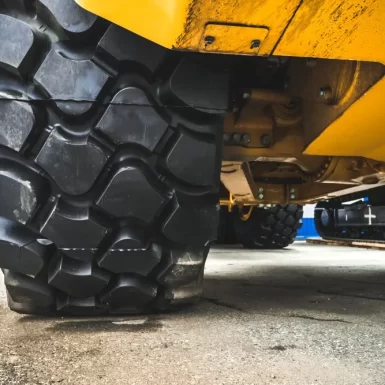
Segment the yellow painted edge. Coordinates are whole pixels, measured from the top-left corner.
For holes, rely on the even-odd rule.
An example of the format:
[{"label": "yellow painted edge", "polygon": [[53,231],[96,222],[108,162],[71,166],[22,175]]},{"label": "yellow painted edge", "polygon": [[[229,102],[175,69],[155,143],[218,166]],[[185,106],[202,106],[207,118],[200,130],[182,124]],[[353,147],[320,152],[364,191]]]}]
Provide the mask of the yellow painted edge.
[{"label": "yellow painted edge", "polygon": [[[385,77],[383,77],[332,123],[305,149],[304,154],[308,155],[343,156],[361,156],[385,162]],[[345,142],[349,142],[348,146],[343,145]]]},{"label": "yellow painted edge", "polygon": [[[104,0],[75,0],[81,7],[126,29],[132,31],[141,36],[158,44],[171,49],[175,43],[177,37],[183,33],[185,23],[189,7],[191,0],[165,0],[161,1],[147,0],[132,1],[122,0],[116,0],[112,1]],[[157,23],[151,23],[154,19]]]}]

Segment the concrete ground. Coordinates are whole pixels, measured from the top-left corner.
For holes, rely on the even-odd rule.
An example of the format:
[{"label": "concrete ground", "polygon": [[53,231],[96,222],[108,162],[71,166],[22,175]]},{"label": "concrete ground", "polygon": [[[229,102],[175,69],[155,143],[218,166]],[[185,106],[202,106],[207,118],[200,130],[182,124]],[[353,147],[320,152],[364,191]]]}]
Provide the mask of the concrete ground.
[{"label": "concrete ground", "polygon": [[372,385],[385,384],[385,251],[311,245],[298,243],[286,250],[262,252],[217,248],[212,251],[207,264],[204,298],[200,304],[177,313],[142,317],[78,319],[45,319],[29,316],[21,316],[8,311],[5,306],[4,287],[0,287],[0,326],[0,385],[46,384],[93,385],[124,385],[225,384],[260,385],[264,384],[285,385]]}]

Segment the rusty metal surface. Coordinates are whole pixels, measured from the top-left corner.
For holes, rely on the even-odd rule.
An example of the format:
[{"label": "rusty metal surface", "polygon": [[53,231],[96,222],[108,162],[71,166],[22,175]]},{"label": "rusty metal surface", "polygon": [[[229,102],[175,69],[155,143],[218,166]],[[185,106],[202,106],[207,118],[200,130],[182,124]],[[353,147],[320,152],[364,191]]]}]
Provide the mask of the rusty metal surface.
[{"label": "rusty metal surface", "polygon": [[258,54],[269,32],[268,28],[232,25],[215,24],[211,23],[206,25],[200,41],[199,50],[214,53],[236,53],[244,55]]},{"label": "rusty metal surface", "polygon": [[385,2],[381,0],[303,0],[301,5],[295,14],[274,52],[275,55],[355,60],[378,62],[384,62],[385,56],[385,37],[384,30]]},{"label": "rusty metal surface", "polygon": [[262,204],[307,203],[369,189],[385,184],[385,169],[384,164],[375,161],[362,158],[346,157],[335,157],[324,161],[316,172],[309,174],[300,171],[297,165],[285,162],[270,165],[265,161],[254,162],[249,165],[248,163],[232,165],[231,161],[227,163],[234,173],[231,180],[227,181],[221,180],[231,194],[236,193],[233,204],[241,205],[244,203],[256,205]]},{"label": "rusty metal surface", "polygon": [[253,183],[251,174],[247,163],[237,162],[223,162],[221,170],[221,181],[226,188],[230,192],[235,202],[247,202],[254,201],[254,194],[251,185]]},{"label": "rusty metal surface", "polygon": [[[316,60],[314,66],[309,66],[307,59],[292,59],[289,70],[288,92],[294,96],[302,98],[303,123],[306,146],[315,141],[305,153],[316,155],[329,155],[366,156],[366,150],[361,147],[364,135],[368,137],[379,128],[374,125],[369,125],[363,132],[357,124],[339,124],[336,120],[340,118],[345,119],[344,114],[350,114],[349,108],[354,102],[360,103],[360,98],[365,99],[368,95],[363,97],[368,90],[382,78],[385,72],[385,68],[380,63],[366,63],[332,60]],[[370,119],[367,109],[360,109],[360,116],[355,116],[355,120],[361,120]],[[330,90],[330,98],[321,97],[321,91],[327,88]],[[324,136],[323,130],[332,130],[328,136]],[[338,134],[338,140],[332,137]],[[343,136],[350,139],[343,141]],[[335,121],[336,127],[330,125]],[[311,150],[315,145],[317,150]],[[373,141],[371,146],[376,146]]]},{"label": "rusty metal surface", "polygon": [[[214,24],[223,26],[211,32],[219,42],[220,52],[231,52],[237,54],[261,55],[270,54],[278,41],[301,2],[301,0],[230,0],[223,1],[207,0],[170,0],[166,1],[152,0],[133,1],[119,0],[75,0],[84,8],[131,31],[168,48],[183,50],[205,51],[207,47],[201,45],[207,24]],[[242,36],[227,29],[230,25],[245,28]],[[256,48],[251,47],[252,40],[260,40],[261,44]],[[255,27],[255,35],[250,27]],[[246,39],[250,40],[246,45]]]},{"label": "rusty metal surface", "polygon": [[[275,46],[294,13],[301,2],[300,0],[257,0],[253,1],[245,0],[228,0],[224,1],[206,0],[193,0],[190,3],[182,33],[177,38],[173,48],[178,49],[182,49],[197,50],[200,45],[201,38],[207,22],[214,22],[225,25],[256,26],[268,28],[269,32],[259,48],[259,54],[270,54]],[[233,41],[228,41],[229,46],[238,47]],[[234,41],[239,40],[239,36],[234,35]],[[250,54],[255,55],[254,50],[250,48]],[[241,46],[240,53],[244,54],[244,50]],[[258,35],[256,37],[251,40],[258,39]],[[232,53],[238,53],[236,50]]]}]

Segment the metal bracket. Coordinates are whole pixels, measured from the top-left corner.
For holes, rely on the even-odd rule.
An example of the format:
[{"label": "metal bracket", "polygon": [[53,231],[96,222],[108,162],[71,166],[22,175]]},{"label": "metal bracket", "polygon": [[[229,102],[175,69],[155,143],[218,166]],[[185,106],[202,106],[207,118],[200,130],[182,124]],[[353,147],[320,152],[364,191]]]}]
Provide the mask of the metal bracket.
[{"label": "metal bracket", "polygon": [[207,24],[201,40],[199,50],[215,53],[249,54],[247,55],[258,54],[258,53],[263,43],[269,32],[268,28],[264,27],[240,26],[238,25],[212,24]]}]

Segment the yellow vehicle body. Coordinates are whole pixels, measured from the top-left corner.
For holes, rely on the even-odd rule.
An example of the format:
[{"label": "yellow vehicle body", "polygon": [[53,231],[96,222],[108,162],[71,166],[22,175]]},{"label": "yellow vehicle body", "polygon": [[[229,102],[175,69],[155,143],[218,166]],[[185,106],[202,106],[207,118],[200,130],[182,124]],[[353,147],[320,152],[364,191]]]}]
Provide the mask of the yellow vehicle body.
[{"label": "yellow vehicle body", "polygon": [[[76,0],[80,6],[168,49],[213,53],[267,57],[314,58],[321,61],[316,70],[294,62],[291,79],[287,92],[303,101],[303,120],[299,130],[292,129],[283,142],[270,149],[257,149],[245,146],[241,149],[228,149],[224,160],[243,161],[258,159],[287,159],[294,156],[298,160],[306,159],[307,165],[320,157],[345,158],[333,169],[341,171],[330,171],[330,161],[323,162],[329,166],[327,173],[321,164],[317,180],[327,175],[329,183],[339,183],[346,178],[353,183],[369,180],[374,175],[381,182],[385,167],[372,162],[385,162],[385,142],[383,130],[385,123],[385,66],[385,1],[381,0],[198,0],[144,0],[140,1],[114,0]],[[360,173],[352,175],[346,157],[362,157],[368,159],[370,166],[362,166]],[[314,198],[333,189],[320,184],[314,193]],[[287,184],[283,189],[286,200],[290,188]],[[237,130],[246,125],[241,123],[233,125]],[[253,119],[249,111],[248,122]],[[358,174],[363,175],[360,180]]]},{"label": "yellow vehicle body", "polygon": [[[79,4],[88,10],[163,46],[171,49],[255,55],[267,55],[322,58],[344,60],[353,60],[385,63],[385,1],[379,0],[252,0],[228,0],[224,1],[204,0],[143,0],[138,2],[123,0],[76,0]],[[379,79],[377,84],[357,99],[353,105],[341,115],[304,149],[304,153],[311,155],[361,156],[385,161],[385,143],[382,139],[385,119],[385,110],[382,106],[385,95],[385,79]],[[205,36],[215,36],[215,43],[206,47],[204,42]],[[261,42],[257,49],[251,48],[251,42],[256,39]]]},{"label": "yellow vehicle body", "polygon": [[[300,4],[302,0],[265,0],[261,1],[237,0],[216,1],[212,0],[167,0],[163,1],[155,0],[134,1],[118,0],[107,1],[101,0],[77,0],[78,3],[86,9],[167,48],[186,50],[205,50],[202,44],[207,27],[211,24],[218,26],[236,26],[238,33],[225,40],[227,46],[223,46],[224,52],[231,53],[244,53],[244,48],[239,42],[242,38],[243,27],[246,31],[249,27],[256,29],[257,34],[253,39],[258,39],[258,28],[264,29],[268,32],[259,49],[259,54],[272,54],[276,44],[289,24],[290,20]],[[250,54],[255,54],[255,50],[250,50],[250,40],[246,46]],[[223,33],[223,29],[219,29],[218,34]],[[220,40],[221,36],[217,35],[216,39]]]}]

